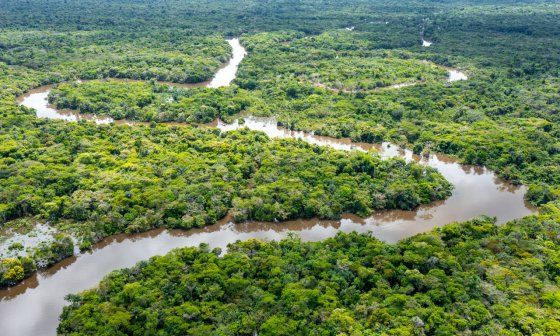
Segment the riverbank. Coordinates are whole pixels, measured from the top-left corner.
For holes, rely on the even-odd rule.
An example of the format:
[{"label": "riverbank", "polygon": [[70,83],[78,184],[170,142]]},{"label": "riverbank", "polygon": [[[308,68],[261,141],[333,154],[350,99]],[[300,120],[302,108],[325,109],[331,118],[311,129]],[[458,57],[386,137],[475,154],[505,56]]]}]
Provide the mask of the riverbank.
[{"label": "riverbank", "polygon": [[[227,217],[218,223],[201,229],[167,231],[160,229],[132,235],[123,234],[107,238],[93,246],[90,251],[65,260],[31,277],[15,287],[1,291],[0,319],[11,319],[10,325],[34,334],[51,334],[56,327],[58,314],[65,302],[63,297],[69,293],[75,293],[92,286],[111,270],[131,266],[154,255],[164,254],[177,247],[198,246],[201,242],[225,250],[228,243],[252,238],[277,240],[292,234],[298,235],[305,241],[315,241],[334,236],[338,232],[372,232],[373,236],[387,242],[394,242],[454,221],[463,221],[482,214],[495,215],[500,223],[531,214],[534,210],[523,201],[525,189],[500,180],[490,171],[481,167],[461,165],[451,158],[433,154],[428,157],[415,156],[411,152],[386,143],[378,146],[362,143],[354,143],[346,139],[335,139],[298,132],[293,132],[279,128],[274,120],[245,117],[242,126],[239,122],[229,125],[217,122],[215,126],[224,132],[242,127],[263,131],[271,137],[287,137],[301,139],[315,144],[334,147],[340,150],[356,150],[374,153],[377,149],[383,157],[400,156],[409,161],[413,160],[437,168],[454,186],[454,191],[448,199],[418,208],[413,211],[392,210],[377,212],[372,216],[364,219],[351,215],[344,215],[341,220],[322,220],[318,219],[298,220],[276,223],[251,222],[234,224]],[[34,323],[17,324],[14,314],[25,308]],[[34,308],[28,308],[31,302]]]}]

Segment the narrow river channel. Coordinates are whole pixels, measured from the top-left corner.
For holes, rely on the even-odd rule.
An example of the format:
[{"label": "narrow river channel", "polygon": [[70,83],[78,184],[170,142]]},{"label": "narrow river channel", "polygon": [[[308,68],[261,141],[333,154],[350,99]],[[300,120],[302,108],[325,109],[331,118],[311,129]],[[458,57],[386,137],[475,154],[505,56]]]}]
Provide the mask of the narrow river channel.
[{"label": "narrow river channel", "polygon": [[[499,223],[528,215],[536,211],[524,201],[525,187],[513,185],[500,179],[491,171],[483,167],[459,164],[455,159],[434,153],[428,157],[420,157],[388,143],[377,145],[362,143],[354,143],[347,139],[335,139],[281,129],[274,118],[245,117],[243,125],[236,121],[232,125],[217,121],[212,125],[224,131],[245,127],[264,132],[273,138],[297,138],[314,144],[333,147],[340,150],[377,150],[382,157],[401,157],[434,167],[449,181],[454,185],[453,193],[448,199],[419,207],[413,211],[391,210],[378,212],[367,219],[345,214],[342,219],[333,221],[313,219],[274,223],[251,222],[242,224],[233,224],[227,217],[217,224],[204,228],[185,231],[159,229],[135,235],[119,235],[110,237],[95,245],[91,251],[77,255],[40,272],[16,286],[6,290],[0,290],[0,321],[2,335],[55,335],[59,316],[65,303],[65,295],[78,292],[94,286],[109,272],[116,269],[132,266],[139,261],[164,254],[177,247],[196,246],[202,243],[225,250],[229,243],[252,238],[265,239],[282,239],[292,232],[306,241],[315,241],[334,236],[339,231],[371,232],[373,236],[388,242],[394,242],[454,221],[463,221],[482,215],[495,216]],[[50,108],[45,100],[49,91],[44,89],[26,95],[19,103],[36,109],[38,117],[61,119],[73,121],[83,117]],[[233,50],[232,60],[218,72],[208,86],[213,87],[228,85],[235,77],[238,65],[245,53],[238,40],[229,40]],[[97,122],[109,122],[113,120],[93,119]]]}]

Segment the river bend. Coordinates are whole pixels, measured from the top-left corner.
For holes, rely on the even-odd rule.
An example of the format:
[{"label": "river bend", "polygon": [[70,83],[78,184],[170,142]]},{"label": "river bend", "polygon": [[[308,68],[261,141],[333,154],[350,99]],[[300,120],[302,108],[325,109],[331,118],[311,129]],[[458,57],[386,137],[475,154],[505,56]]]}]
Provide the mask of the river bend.
[{"label": "river bend", "polygon": [[[65,303],[64,296],[93,287],[110,271],[131,266],[152,256],[164,254],[175,248],[206,243],[213,247],[226,248],[227,244],[252,238],[263,239],[281,239],[294,232],[306,241],[315,241],[334,236],[338,232],[371,232],[373,236],[388,242],[394,242],[454,221],[463,221],[482,215],[496,216],[498,224],[531,214],[537,210],[524,201],[525,187],[513,185],[500,179],[491,171],[483,167],[458,164],[456,159],[441,154],[432,154],[427,157],[415,156],[412,152],[387,143],[376,145],[352,142],[348,139],[335,139],[302,132],[290,131],[277,126],[275,118],[258,118],[248,116],[242,124],[237,120],[232,124],[226,124],[218,120],[212,125],[225,132],[244,127],[264,132],[272,138],[293,138],[324,146],[329,146],[341,150],[377,151],[382,157],[402,157],[408,161],[412,160],[436,168],[455,188],[448,199],[419,207],[413,211],[393,210],[380,211],[367,218],[345,215],[339,220],[297,220],[279,223],[250,222],[241,224],[233,224],[227,217],[217,224],[204,228],[185,231],[160,229],[133,235],[119,235],[110,237],[94,245],[92,250],[64,260],[45,270],[41,271],[18,285],[6,290],[0,290],[0,323],[3,335],[55,335],[59,316]],[[58,111],[47,105],[48,87],[29,92],[20,100],[20,104],[36,109],[38,117],[76,121],[80,119],[91,119],[99,123],[108,123],[114,120],[76,114],[71,111]],[[220,69],[212,80],[204,85],[210,87],[228,86],[234,78],[245,51],[237,39],[228,40],[233,50],[233,57],[227,65]],[[450,75],[449,81],[467,79],[464,74],[457,72]]]}]

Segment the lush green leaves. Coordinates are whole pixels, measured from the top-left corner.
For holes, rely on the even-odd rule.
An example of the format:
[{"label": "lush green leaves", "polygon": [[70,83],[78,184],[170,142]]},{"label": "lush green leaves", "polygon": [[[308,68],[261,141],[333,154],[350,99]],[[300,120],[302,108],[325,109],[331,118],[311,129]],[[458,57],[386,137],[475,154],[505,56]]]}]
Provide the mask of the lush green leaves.
[{"label": "lush green leaves", "polygon": [[550,203],[542,214],[498,227],[489,218],[454,224],[406,240],[394,245],[388,245],[366,235],[342,234],[323,242],[303,243],[296,239],[265,243],[253,240],[230,245],[228,253],[218,258],[219,251],[210,251],[207,247],[179,249],[163,257],[155,257],[132,268],[113,272],[103,280],[97,288],[72,297],[70,306],[64,309],[58,333],[72,335],[157,333],[163,335],[178,335],[203,333],[219,335],[336,335],[366,335],[387,334],[410,335],[483,334],[494,333],[502,335],[538,334],[551,335],[560,327],[558,275],[560,219],[560,208]]}]

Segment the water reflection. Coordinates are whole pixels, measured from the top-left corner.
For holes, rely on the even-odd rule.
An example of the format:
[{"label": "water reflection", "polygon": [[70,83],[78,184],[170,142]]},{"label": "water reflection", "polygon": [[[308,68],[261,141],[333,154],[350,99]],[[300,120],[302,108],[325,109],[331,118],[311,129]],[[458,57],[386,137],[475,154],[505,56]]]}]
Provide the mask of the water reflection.
[{"label": "water reflection", "polygon": [[227,65],[219,70],[215,75],[211,82],[207,86],[211,88],[215,88],[229,86],[236,76],[239,65],[247,53],[245,49],[241,45],[238,38],[234,38],[227,41],[232,49],[232,57]]}]

